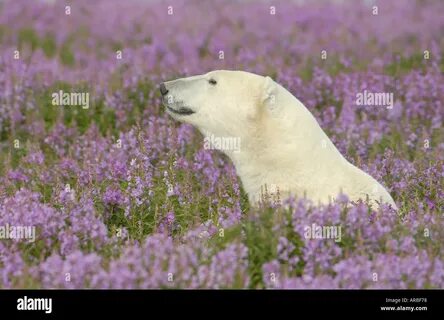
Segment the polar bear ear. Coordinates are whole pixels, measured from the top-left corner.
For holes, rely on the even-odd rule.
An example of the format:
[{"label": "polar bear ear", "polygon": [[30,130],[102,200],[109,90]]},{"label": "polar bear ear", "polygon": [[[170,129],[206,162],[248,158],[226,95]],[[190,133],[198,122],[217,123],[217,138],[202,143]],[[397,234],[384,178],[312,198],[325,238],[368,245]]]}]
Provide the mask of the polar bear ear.
[{"label": "polar bear ear", "polygon": [[264,82],[263,92],[262,99],[262,104],[268,108],[273,110],[276,106],[276,102],[277,86],[275,82],[268,76],[266,76]]}]

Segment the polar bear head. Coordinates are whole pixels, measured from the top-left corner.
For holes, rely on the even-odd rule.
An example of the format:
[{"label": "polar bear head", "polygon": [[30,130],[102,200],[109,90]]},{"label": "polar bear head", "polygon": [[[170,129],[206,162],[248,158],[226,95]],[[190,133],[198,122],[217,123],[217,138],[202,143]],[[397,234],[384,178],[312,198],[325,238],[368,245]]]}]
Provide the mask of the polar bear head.
[{"label": "polar bear head", "polygon": [[244,136],[244,130],[255,123],[262,113],[272,109],[275,103],[276,83],[270,78],[242,71],[236,71],[216,70],[206,74],[183,78],[163,83],[160,86],[163,103],[168,113],[176,120],[191,124],[200,130],[204,135],[229,136]]}]

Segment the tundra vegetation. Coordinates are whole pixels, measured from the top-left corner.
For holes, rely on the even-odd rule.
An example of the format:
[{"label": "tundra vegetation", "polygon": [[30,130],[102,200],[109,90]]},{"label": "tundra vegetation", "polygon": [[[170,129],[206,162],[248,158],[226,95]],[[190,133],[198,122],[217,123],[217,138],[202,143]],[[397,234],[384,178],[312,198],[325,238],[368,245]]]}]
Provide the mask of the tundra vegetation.
[{"label": "tundra vegetation", "polygon": [[[443,220],[444,178],[444,76],[443,1],[413,1],[281,2],[184,1],[102,1],[48,2],[16,0],[0,2],[0,227],[35,227],[35,242],[5,234],[0,241],[0,288],[440,288],[444,287],[444,224]],[[375,211],[365,203],[347,208],[345,195],[338,196],[338,203],[320,207],[301,199],[265,200],[258,209],[250,206],[231,162],[219,152],[205,147],[202,136],[191,127],[172,120],[161,106],[158,83],[216,69],[238,69],[271,76],[305,104],[344,156],[386,186],[400,209],[396,212],[384,206]],[[52,104],[54,93],[88,94],[88,106]],[[363,93],[384,93],[393,99],[393,107],[356,102]],[[314,225],[324,228],[341,227],[341,240],[315,236],[305,237],[306,230]]]}]

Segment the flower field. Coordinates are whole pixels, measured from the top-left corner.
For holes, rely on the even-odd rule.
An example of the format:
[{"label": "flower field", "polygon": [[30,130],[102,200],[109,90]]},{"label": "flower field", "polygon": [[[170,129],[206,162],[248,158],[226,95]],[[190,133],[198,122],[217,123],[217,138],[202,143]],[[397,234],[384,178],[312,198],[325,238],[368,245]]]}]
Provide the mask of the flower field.
[{"label": "flower field", "polygon": [[[48,2],[13,0],[0,3],[0,288],[282,288],[286,289],[363,288],[444,288],[444,26],[442,1],[272,1],[149,1],[85,0]],[[304,199],[282,199],[278,202],[264,202],[259,208],[250,205],[231,161],[222,153],[205,148],[201,134],[191,126],[174,121],[164,110],[157,87],[161,82],[220,69],[243,70],[272,77],[305,104],[345,158],[386,186],[400,210],[382,206],[377,211],[364,203],[347,207],[345,194],[330,206],[317,206]],[[392,93],[394,106],[356,105],[356,96],[363,91]],[[341,227],[341,240],[307,238],[306,229],[314,225]],[[88,105],[54,105],[53,95],[60,92],[89,94]],[[33,227],[35,237],[24,239],[11,232],[19,226]]]}]

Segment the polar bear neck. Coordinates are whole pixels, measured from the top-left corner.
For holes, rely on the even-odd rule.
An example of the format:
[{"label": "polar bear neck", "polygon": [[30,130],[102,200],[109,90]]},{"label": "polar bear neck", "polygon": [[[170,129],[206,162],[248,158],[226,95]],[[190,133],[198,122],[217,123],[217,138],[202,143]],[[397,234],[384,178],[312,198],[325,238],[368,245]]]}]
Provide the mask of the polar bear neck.
[{"label": "polar bear neck", "polygon": [[[349,164],[336,148],[321,128],[316,120],[301,102],[284,88],[280,87],[276,98],[277,106],[272,110],[266,110],[256,124],[246,129],[242,137],[242,142],[240,152],[225,151],[233,162],[244,187],[250,198],[256,198],[263,187],[268,185],[268,189],[278,188],[282,191],[289,189],[292,184],[291,191],[306,193],[314,183],[319,184],[333,174],[341,175],[347,169]],[[336,173],[328,172],[332,166],[336,169]]]},{"label": "polar bear neck", "polygon": [[273,110],[265,110],[253,125],[245,127],[240,135],[242,144],[240,152],[226,152],[233,162],[239,166],[251,163],[261,166],[261,164],[268,168],[282,164],[293,169],[303,164],[310,167],[324,161],[323,156],[326,152],[330,160],[346,161],[319,125],[315,118],[302,103],[284,88],[279,86],[280,88],[277,98],[278,104]]}]

